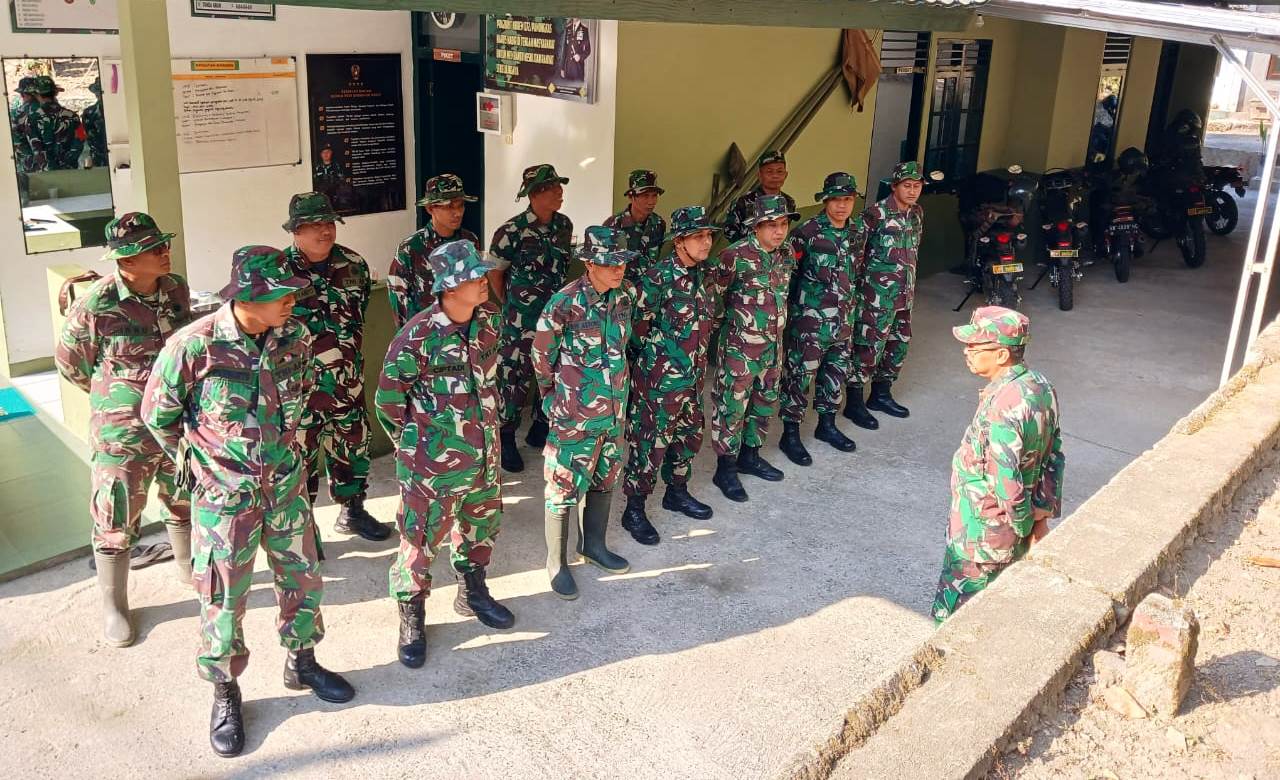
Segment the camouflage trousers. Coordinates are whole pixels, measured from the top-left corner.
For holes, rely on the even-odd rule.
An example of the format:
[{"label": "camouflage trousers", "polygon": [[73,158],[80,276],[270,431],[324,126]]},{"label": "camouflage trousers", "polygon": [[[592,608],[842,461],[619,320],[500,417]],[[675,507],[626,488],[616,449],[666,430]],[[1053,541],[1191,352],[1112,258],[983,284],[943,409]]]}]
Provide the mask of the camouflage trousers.
[{"label": "camouflage trousers", "polygon": [[323,411],[308,408],[298,429],[298,439],[307,459],[307,492],[313,504],[317,496],[322,475],[327,471],[329,494],[336,503],[345,503],[348,499],[365,496],[370,468],[370,435],[363,391],[358,398]]},{"label": "camouflage trousers", "polygon": [[636,392],[632,396],[627,434],[629,453],[623,485],[626,496],[647,496],[653,492],[659,470],[665,484],[687,485],[693,460],[701,448],[704,424],[701,395],[695,387],[684,390],[657,395]]},{"label": "camouflage trousers", "polygon": [[880,309],[865,305],[860,313],[853,340],[853,354],[850,384],[864,385],[879,381],[891,382],[896,381],[906,357],[911,336],[911,309],[909,304],[904,308]]},{"label": "camouflage trousers", "polygon": [[95,552],[116,553],[128,551],[136,544],[139,536],[141,514],[147,502],[149,489],[154,480],[158,485],[158,495],[164,510],[163,520],[167,526],[181,526],[190,524],[191,510],[189,494],[177,487],[174,463],[160,451],[150,455],[116,455],[95,451],[91,461],[91,491],[90,514],[93,522],[92,543]]},{"label": "camouflage trousers", "polygon": [[777,413],[781,372],[777,344],[766,345],[760,357],[751,358],[726,339],[713,391],[714,409],[711,429],[713,446],[717,455],[737,454],[742,446],[762,447],[767,436],[769,420]]},{"label": "camouflage trousers", "polygon": [[277,627],[282,645],[290,650],[307,649],[320,641],[324,633],[320,607],[323,590],[311,508],[296,477],[266,487],[270,500],[260,493],[215,491],[199,486],[193,491],[193,577],[201,611],[201,650],[196,663],[200,677],[213,682],[225,682],[239,676],[247,665],[249,653],[244,641],[242,624],[259,546],[264,550],[273,575],[278,609]]},{"label": "camouflage trousers", "polygon": [[523,326],[524,315],[518,311],[508,312],[504,310],[504,321],[500,339],[498,378],[502,402],[500,412],[502,426],[519,426],[524,409],[533,394],[533,419],[546,421],[541,402],[537,403],[536,394],[530,392],[534,376],[531,354],[534,330]]},{"label": "camouflage trousers", "polygon": [[1006,562],[981,562],[970,560],[962,555],[963,543],[962,539],[949,542],[945,550],[941,576],[931,610],[936,623],[941,624],[972,597],[983,590],[1014,562],[1023,556],[1028,548],[1024,539],[1015,551],[1013,560]]},{"label": "camouflage trousers", "polygon": [[544,448],[545,505],[548,511],[575,510],[586,491],[606,492],[613,489],[620,475],[622,463],[617,438],[608,436],[560,441],[552,429]]},{"label": "camouflage trousers", "polygon": [[415,491],[401,490],[401,503],[396,520],[400,538],[398,553],[389,570],[389,594],[398,601],[408,601],[429,595],[432,580],[430,569],[438,550],[447,538],[452,549],[451,562],[455,572],[467,572],[489,565],[495,540],[499,531],[502,505],[500,484],[496,483],[465,494],[427,499]]},{"label": "camouflage trousers", "polygon": [[789,333],[787,338],[781,389],[781,417],[784,421],[798,423],[804,419],[810,385],[816,381],[813,404],[814,410],[819,414],[833,414],[838,412],[849,373],[851,344],[847,338],[833,341],[821,339],[815,335],[795,336]]}]

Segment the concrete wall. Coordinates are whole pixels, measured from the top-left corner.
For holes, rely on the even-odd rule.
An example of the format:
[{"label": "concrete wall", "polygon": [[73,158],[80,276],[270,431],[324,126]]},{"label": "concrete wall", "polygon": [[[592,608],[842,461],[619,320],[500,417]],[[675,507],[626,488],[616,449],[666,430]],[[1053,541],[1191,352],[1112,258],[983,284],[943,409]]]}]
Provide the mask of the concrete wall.
[{"label": "concrete wall", "polygon": [[1130,146],[1141,149],[1145,146],[1162,46],[1162,40],[1146,38],[1134,38],[1124,87],[1116,148],[1118,152]]},{"label": "concrete wall", "polygon": [[1179,51],[1177,64],[1166,123],[1176,115],[1178,111],[1188,108],[1196,112],[1203,118],[1207,118],[1217,64],[1218,54],[1214,48],[1192,44],[1182,44]]}]

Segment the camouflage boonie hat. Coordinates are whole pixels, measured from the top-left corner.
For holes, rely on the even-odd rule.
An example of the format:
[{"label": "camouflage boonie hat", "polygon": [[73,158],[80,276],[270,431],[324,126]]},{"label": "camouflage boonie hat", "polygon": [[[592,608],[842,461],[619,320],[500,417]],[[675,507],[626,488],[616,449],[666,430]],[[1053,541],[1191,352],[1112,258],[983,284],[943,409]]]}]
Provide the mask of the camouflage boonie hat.
[{"label": "camouflage boonie hat", "polygon": [[625,196],[631,196],[647,190],[656,190],[659,195],[665,194],[665,190],[661,187],[657,185],[655,172],[651,170],[639,169],[633,171],[629,174],[628,183],[628,188],[624,193]]},{"label": "camouflage boonie hat", "polygon": [[293,232],[302,224],[325,222],[345,222],[342,218],[334,209],[328,196],[322,193],[313,191],[293,195],[289,203],[288,220],[282,225],[283,229],[289,232]]},{"label": "camouflage boonie hat", "polygon": [[481,278],[494,267],[493,261],[481,256],[472,242],[468,240],[454,240],[436,247],[430,254],[428,258],[434,278],[432,292],[437,295],[446,290],[455,288],[466,282]]},{"label": "camouflage boonie hat", "polygon": [[48,76],[36,76],[32,85],[32,91],[37,94],[45,96],[52,95],[61,90],[55,84],[54,80]]},{"label": "camouflage boonie hat", "polygon": [[566,184],[570,182],[568,178],[559,176],[551,164],[540,164],[525,168],[522,177],[522,184],[517,194],[517,199],[525,197],[534,189],[542,185],[551,184]]},{"label": "camouflage boonie hat", "polygon": [[35,77],[27,76],[29,77],[22,77],[19,81],[16,91],[19,94],[34,94],[35,92],[34,86],[35,82]]},{"label": "camouflage boonie hat", "polygon": [[893,184],[906,180],[919,180],[923,182],[924,178],[920,171],[918,163],[914,161],[909,161],[905,162],[901,162],[894,166],[889,177]]},{"label": "camouflage boonie hat", "polygon": [[786,159],[784,153],[779,150],[766,150],[760,157],[757,164],[757,168],[761,168],[772,163],[781,163],[786,164]]},{"label": "camouflage boonie hat", "polygon": [[88,89],[94,94],[99,96],[103,95],[103,91],[100,78],[96,78],[89,86]]},{"label": "camouflage boonie hat", "polygon": [[477,202],[478,198],[474,196],[466,194],[462,179],[454,174],[442,174],[430,178],[424,183],[424,196],[416,202],[418,206],[424,206],[441,203],[446,203],[460,197],[464,202],[471,203]]},{"label": "camouflage boonie hat", "polygon": [[835,197],[858,196],[856,179],[853,175],[843,172],[835,172],[826,177],[823,184],[823,191],[814,194],[815,201],[823,201]]},{"label": "camouflage boonie hat", "polygon": [[175,237],[176,233],[165,233],[160,230],[151,216],[142,212],[129,212],[110,221],[106,226],[104,232],[108,250],[102,259],[107,262],[135,256],[167,243]]},{"label": "camouflage boonie hat", "polygon": [[277,300],[285,295],[298,292],[309,287],[309,282],[294,274],[281,251],[272,247],[258,245],[241,247],[233,254],[230,281],[220,292],[222,299],[246,302],[268,302]]},{"label": "camouflage boonie hat", "polygon": [[1029,340],[1029,319],[1021,313],[1004,307],[994,306],[985,306],[977,309],[972,313],[970,324],[952,328],[953,335],[958,340],[969,345],[992,344],[1002,346],[1024,346]]},{"label": "camouflage boonie hat", "polygon": [[627,235],[618,229],[601,226],[592,226],[587,228],[584,234],[584,240],[577,253],[578,259],[598,265],[613,266],[628,264],[640,254],[627,248]]},{"label": "camouflage boonie hat", "polygon": [[793,221],[799,218],[799,213],[788,209],[786,199],[781,195],[766,195],[755,198],[753,211],[744,221],[744,225],[750,228],[763,221],[771,220],[786,216]]},{"label": "camouflage boonie hat", "polygon": [[678,209],[672,213],[670,231],[667,238],[672,239],[692,234],[703,230],[722,231],[724,227],[711,222],[706,214],[705,208],[701,206],[690,206]]}]

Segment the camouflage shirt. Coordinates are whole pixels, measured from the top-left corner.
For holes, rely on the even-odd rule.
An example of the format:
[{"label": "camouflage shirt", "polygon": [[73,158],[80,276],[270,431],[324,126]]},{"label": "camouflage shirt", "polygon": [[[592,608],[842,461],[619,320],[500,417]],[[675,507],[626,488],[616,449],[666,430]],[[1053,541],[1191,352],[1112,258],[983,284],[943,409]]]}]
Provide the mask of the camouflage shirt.
[{"label": "camouflage shirt", "polygon": [[24,103],[11,110],[11,128],[16,170],[20,172],[30,172],[42,169],[45,165],[43,148],[34,136],[34,112],[36,105],[32,103]]},{"label": "camouflage shirt", "polygon": [[626,278],[634,283],[638,280],[645,270],[659,259],[667,227],[665,220],[655,212],[650,214],[643,222],[635,222],[629,207],[605,220],[604,226],[620,230],[627,235],[627,248],[642,254],[627,265]]},{"label": "camouflage shirt", "polygon": [[729,246],[718,257],[714,275],[714,288],[720,295],[722,302],[721,318],[725,320],[721,338],[725,342],[730,342],[748,358],[759,358],[769,348],[781,344],[787,317],[787,301],[791,273],[794,267],[794,254],[786,241],[774,252],[764,251],[753,234]]},{"label": "camouflage shirt", "polygon": [[425,226],[402,241],[391,264],[387,279],[387,286],[392,312],[398,329],[416,314],[429,308],[436,299],[432,291],[434,277],[428,258],[432,250],[448,241],[461,239],[471,241],[479,251],[484,252],[477,236],[466,229],[460,229],[450,238],[442,237],[429,221]]},{"label": "camouflage shirt", "polygon": [[663,260],[651,266],[639,281],[632,339],[633,360],[632,367],[636,392],[664,393],[697,388],[706,367],[708,347],[713,331],[715,300],[712,289],[706,284],[706,272],[702,263],[685,268],[674,251]]},{"label": "camouflage shirt", "polygon": [[159,356],[145,390],[141,411],[142,420],[179,468],[179,473],[206,491],[258,493],[272,483],[282,486],[301,479],[304,464],[296,433],[316,377],[311,358],[311,339],[305,327],[293,318],[266,333],[261,350],[256,339],[240,331],[230,302],[174,334]]},{"label": "camouflage shirt", "polygon": [[371,292],[371,276],[366,262],[358,253],[335,243],[328,261],[320,264],[310,264],[300,250],[291,245],[284,250],[285,259],[298,275],[310,282],[312,288],[298,299],[293,309],[293,317],[299,320],[311,334],[316,368],[321,385],[316,389],[322,394],[333,395],[334,390],[340,389],[355,398],[363,387],[363,335],[365,316]]},{"label": "camouflage shirt", "polygon": [[108,149],[106,128],[102,102],[100,101],[84,108],[81,113],[81,119],[84,129],[87,144],[90,150],[93,167],[102,167],[108,165]]},{"label": "camouflage shirt", "polygon": [[622,433],[629,389],[628,367],[625,352],[631,329],[634,287],[625,280],[620,288],[599,294],[585,275],[567,285],[550,299],[539,319],[532,347],[532,361],[544,409],[553,431],[560,440],[567,441],[598,437],[617,437]]},{"label": "camouflage shirt", "polygon": [[895,210],[891,196],[865,209],[860,218],[865,228],[865,245],[863,257],[863,303],[879,309],[908,309],[913,302],[916,277],[917,256],[922,234],[923,210],[917,203],[905,211]]},{"label": "camouflage shirt", "polygon": [[467,493],[498,483],[499,442],[498,438],[500,398],[496,381],[499,325],[499,312],[495,304],[486,302],[476,309],[470,323],[454,323],[437,303],[411,318],[390,345],[375,397],[376,415],[396,447],[396,472],[401,488],[430,499]]},{"label": "camouflage shirt", "polygon": [[110,274],[96,281],[72,307],[55,348],[55,362],[62,377],[89,394],[91,450],[113,455],[147,455],[159,452],[159,446],[138,418],[143,390],[165,341],[173,332],[191,322],[189,287],[182,277],[171,274],[160,278],[155,296],[141,296],[133,292],[117,274]]},{"label": "camouflage shirt", "polygon": [[[489,252],[496,261],[495,268],[506,269],[506,291],[507,305],[515,308],[535,321],[547,299],[564,285],[570,257],[572,234],[572,221],[558,211],[546,225],[540,225],[531,209],[512,218],[498,228],[491,241]],[[532,329],[534,322],[527,322],[528,329]]]},{"label": "camouflage shirt", "polygon": [[855,283],[860,271],[859,264],[864,235],[861,219],[855,216],[848,220],[844,228],[835,228],[824,210],[793,230],[789,242],[797,262],[790,297],[790,318],[793,323],[804,326],[804,335],[832,342],[851,339],[857,312],[857,296]]},{"label": "camouflage shirt", "polygon": [[[746,238],[752,232],[745,225],[748,218],[752,215],[756,199],[766,194],[761,186],[756,188],[740,196],[732,205],[726,217],[725,232],[726,236],[732,243]],[[796,202],[793,197],[783,191],[778,193],[784,197],[788,211],[794,213],[797,209]]]},{"label": "camouflage shirt", "polygon": [[55,102],[40,105],[34,113],[33,122],[33,131],[47,162],[45,167],[50,170],[67,170],[79,168],[79,159],[84,143],[84,132],[79,115]]},{"label": "camouflage shirt", "polygon": [[952,460],[951,501],[948,536],[962,558],[978,562],[1009,562],[1032,529],[1035,508],[1059,515],[1065,459],[1062,451],[1057,395],[1045,376],[1019,363],[982,390],[977,410]]}]

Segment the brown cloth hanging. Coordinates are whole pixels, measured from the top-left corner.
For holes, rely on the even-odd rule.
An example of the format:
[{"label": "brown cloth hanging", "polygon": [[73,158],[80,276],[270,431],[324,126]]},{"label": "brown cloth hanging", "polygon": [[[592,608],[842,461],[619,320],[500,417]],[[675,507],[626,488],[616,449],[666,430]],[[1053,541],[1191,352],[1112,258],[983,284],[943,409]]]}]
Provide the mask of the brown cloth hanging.
[{"label": "brown cloth hanging", "polygon": [[864,99],[877,80],[881,70],[880,59],[870,38],[862,29],[844,29],[842,45],[842,70],[844,78],[852,94],[851,105],[856,105],[858,113],[864,111]]}]

